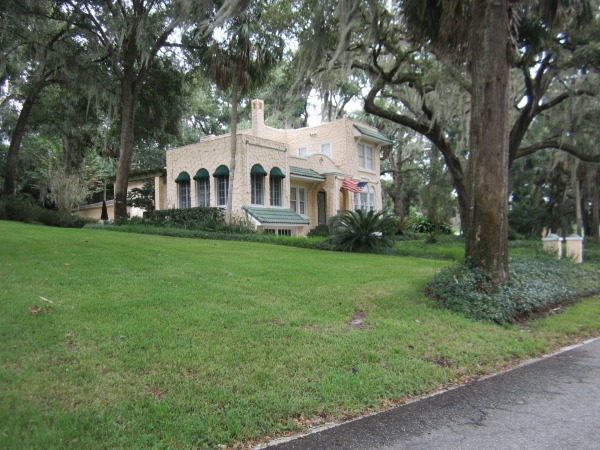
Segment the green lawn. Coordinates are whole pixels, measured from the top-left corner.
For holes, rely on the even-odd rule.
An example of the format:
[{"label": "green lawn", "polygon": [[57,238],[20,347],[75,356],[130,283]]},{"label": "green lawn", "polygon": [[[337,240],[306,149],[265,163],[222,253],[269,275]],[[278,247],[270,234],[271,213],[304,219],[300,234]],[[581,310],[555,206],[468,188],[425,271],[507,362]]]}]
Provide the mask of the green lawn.
[{"label": "green lawn", "polygon": [[[352,416],[494,371],[518,359],[536,356],[581,337],[596,335],[600,332],[600,297],[585,300],[562,314],[522,326],[501,327],[471,321],[437,308],[421,293],[430,277],[447,264],[440,260],[324,252],[253,243],[182,239],[91,230],[58,229],[0,221],[0,448],[209,448],[300,430],[307,418],[320,421]],[[361,327],[349,326],[352,319],[365,318]],[[48,309],[40,296],[53,302]]]}]

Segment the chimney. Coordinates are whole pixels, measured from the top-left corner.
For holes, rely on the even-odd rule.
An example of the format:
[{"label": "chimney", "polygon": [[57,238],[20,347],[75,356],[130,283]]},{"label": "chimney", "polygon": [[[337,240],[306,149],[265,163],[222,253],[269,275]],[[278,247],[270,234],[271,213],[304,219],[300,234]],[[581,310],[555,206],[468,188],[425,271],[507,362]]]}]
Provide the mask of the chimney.
[{"label": "chimney", "polygon": [[263,100],[257,99],[251,100],[252,112],[252,130],[254,135],[258,135],[262,130],[264,126],[264,104]]}]

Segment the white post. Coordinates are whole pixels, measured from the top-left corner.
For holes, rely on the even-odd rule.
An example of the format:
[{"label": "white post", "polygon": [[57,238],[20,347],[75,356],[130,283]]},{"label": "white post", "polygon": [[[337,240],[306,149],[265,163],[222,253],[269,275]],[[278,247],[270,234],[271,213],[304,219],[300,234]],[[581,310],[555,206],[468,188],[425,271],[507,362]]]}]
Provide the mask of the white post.
[{"label": "white post", "polygon": [[566,256],[571,259],[578,263],[583,263],[583,238],[576,234],[574,234],[565,238],[566,242]]},{"label": "white post", "polygon": [[543,245],[543,250],[555,256],[560,259],[562,255],[562,246],[561,239],[558,235],[550,233],[547,237],[542,239]]}]

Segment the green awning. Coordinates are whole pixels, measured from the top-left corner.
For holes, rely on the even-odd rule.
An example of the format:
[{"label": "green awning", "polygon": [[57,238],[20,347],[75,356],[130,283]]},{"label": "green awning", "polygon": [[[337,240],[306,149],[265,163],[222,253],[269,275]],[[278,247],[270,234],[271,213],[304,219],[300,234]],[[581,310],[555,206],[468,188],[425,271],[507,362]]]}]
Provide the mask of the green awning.
[{"label": "green awning", "polygon": [[277,178],[285,178],[285,174],[277,167],[273,167],[270,172],[270,177]]},{"label": "green awning", "polygon": [[190,182],[190,176],[187,172],[183,171],[184,172],[181,172],[175,180],[176,183]]},{"label": "green awning", "polygon": [[263,167],[259,164],[254,164],[256,165],[252,166],[251,171],[250,170],[251,175],[258,175],[265,176],[268,174],[267,173]]},{"label": "green awning", "polygon": [[202,168],[200,169],[199,169],[193,178],[195,180],[200,180],[209,179],[210,177],[209,173],[206,169]]},{"label": "green awning", "polygon": [[229,175],[229,171],[228,167],[224,165],[220,165],[215,171],[213,174],[214,177],[223,176],[227,176]]}]

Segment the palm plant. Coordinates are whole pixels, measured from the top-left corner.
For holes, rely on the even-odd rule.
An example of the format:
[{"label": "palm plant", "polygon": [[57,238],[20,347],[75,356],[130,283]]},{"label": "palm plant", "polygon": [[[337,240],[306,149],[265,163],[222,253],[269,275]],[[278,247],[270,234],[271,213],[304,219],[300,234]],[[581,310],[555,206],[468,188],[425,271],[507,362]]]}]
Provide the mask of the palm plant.
[{"label": "palm plant", "polygon": [[396,220],[395,216],[383,212],[367,211],[360,210],[352,211],[347,210],[341,212],[331,220],[331,226],[333,230],[333,234],[328,240],[339,249],[345,251],[369,253],[381,249],[388,249],[392,246],[394,241],[392,237],[396,224]]},{"label": "palm plant", "polygon": [[[222,91],[229,90],[231,99],[231,156],[229,169],[230,173],[226,213],[226,223],[231,222],[233,187],[235,174],[236,152],[236,140],[238,120],[238,106],[241,95],[245,95],[263,85],[267,80],[270,72],[281,59],[283,55],[284,41],[277,31],[268,28],[262,18],[268,5],[264,4],[253,4],[238,15],[228,21],[225,26],[220,28],[221,37],[214,36],[207,42],[200,42],[198,49],[203,71],[208,78]],[[191,51],[195,46],[187,44]],[[203,39],[203,34],[195,37]]]}]

